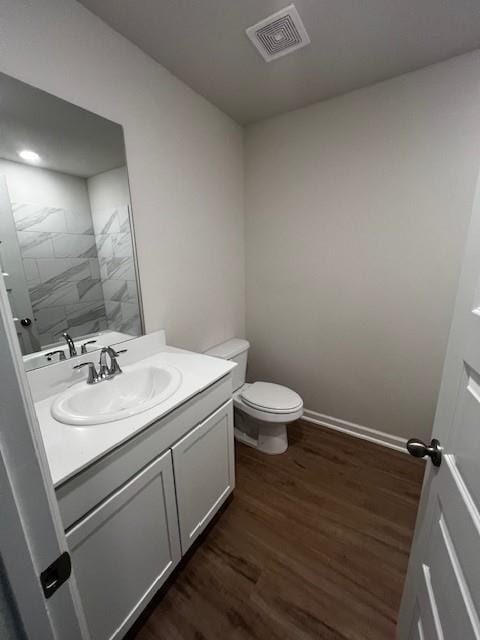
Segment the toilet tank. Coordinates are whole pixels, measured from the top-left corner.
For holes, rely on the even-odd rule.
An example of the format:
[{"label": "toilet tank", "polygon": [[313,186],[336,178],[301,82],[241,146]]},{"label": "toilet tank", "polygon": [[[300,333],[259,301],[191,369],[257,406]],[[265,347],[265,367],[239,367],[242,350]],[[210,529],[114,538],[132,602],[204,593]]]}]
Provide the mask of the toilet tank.
[{"label": "toilet tank", "polygon": [[233,338],[229,340],[213,347],[205,352],[205,355],[216,357],[236,362],[238,366],[232,371],[233,381],[233,390],[235,391],[241,387],[245,382],[249,343],[246,339]]}]

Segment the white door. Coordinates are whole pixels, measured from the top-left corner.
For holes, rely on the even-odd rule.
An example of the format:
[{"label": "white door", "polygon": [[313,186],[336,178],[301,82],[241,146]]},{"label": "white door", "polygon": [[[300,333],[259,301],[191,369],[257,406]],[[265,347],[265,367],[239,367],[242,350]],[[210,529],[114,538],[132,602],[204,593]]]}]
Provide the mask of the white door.
[{"label": "white door", "polygon": [[59,556],[68,550],[49,472],[42,440],[10,312],[5,286],[0,275],[0,501],[1,507],[0,530],[0,554],[3,569],[15,601],[16,608],[27,638],[47,640],[86,640],[88,636],[74,575],[62,583],[52,571],[48,573],[48,599],[42,589],[40,576]]},{"label": "white door", "polygon": [[172,448],[182,551],[183,555],[204,529],[233,490],[235,481],[234,464],[233,410],[231,401],[229,401],[191,431]]},{"label": "white door", "polygon": [[461,640],[480,639],[480,346],[480,185],[477,190],[446,357],[432,436],[439,441],[442,455],[440,466],[436,467],[429,460],[423,488],[414,540],[398,623],[398,640]]}]

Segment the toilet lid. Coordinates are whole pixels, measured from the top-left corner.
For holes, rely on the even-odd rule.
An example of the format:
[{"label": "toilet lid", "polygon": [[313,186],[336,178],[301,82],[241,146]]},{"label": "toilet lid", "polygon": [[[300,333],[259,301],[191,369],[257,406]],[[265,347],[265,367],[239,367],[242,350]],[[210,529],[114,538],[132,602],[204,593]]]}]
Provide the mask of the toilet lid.
[{"label": "toilet lid", "polygon": [[241,394],[242,400],[252,407],[261,409],[272,412],[285,413],[296,411],[302,406],[303,402],[301,398],[297,393],[286,387],[272,383],[260,382],[255,382],[247,387]]}]

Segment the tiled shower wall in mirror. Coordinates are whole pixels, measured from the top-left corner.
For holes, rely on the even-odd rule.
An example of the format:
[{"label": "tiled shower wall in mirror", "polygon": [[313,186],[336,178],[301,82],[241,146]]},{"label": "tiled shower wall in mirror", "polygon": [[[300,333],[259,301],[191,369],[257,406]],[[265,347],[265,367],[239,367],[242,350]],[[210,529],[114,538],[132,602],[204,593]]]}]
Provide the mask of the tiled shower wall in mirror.
[{"label": "tiled shower wall in mirror", "polygon": [[108,327],[100,275],[100,267],[90,211],[84,209],[77,211],[17,202],[12,202],[12,209],[28,288],[41,345],[57,342],[62,331],[69,331],[72,335],[77,336],[99,331]]},{"label": "tiled shower wall in mirror", "polygon": [[[75,337],[107,329],[116,330],[133,335],[138,335],[140,328],[133,257],[133,248],[128,217],[129,198],[126,168],[111,171],[86,179],[31,167],[27,170],[36,174],[36,189],[26,194],[15,182],[15,172],[19,166],[16,162],[0,161],[0,170],[6,177],[11,197],[12,209],[27,283],[40,340],[42,346],[57,342],[62,331],[68,331]],[[117,178],[112,181],[110,174]]]},{"label": "tiled shower wall in mirror", "polygon": [[103,290],[108,327],[110,329],[139,336],[141,331],[131,232],[129,214],[129,190],[126,166],[90,177],[87,182],[100,268],[100,274]]}]

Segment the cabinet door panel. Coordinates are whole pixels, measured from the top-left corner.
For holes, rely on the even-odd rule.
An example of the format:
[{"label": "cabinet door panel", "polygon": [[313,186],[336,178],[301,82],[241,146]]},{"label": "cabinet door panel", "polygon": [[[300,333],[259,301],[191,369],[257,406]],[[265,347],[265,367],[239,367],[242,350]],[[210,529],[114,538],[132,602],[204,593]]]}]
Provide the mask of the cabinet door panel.
[{"label": "cabinet door panel", "polygon": [[91,637],[95,640],[110,640],[122,636],[170,573],[180,558],[180,548],[171,456],[170,451],[153,462],[66,533],[71,553],[73,568],[75,573]]},{"label": "cabinet door panel", "polygon": [[184,554],[195,539],[199,535],[234,488],[234,450],[232,401],[229,401],[189,433],[172,448],[182,550]]}]

